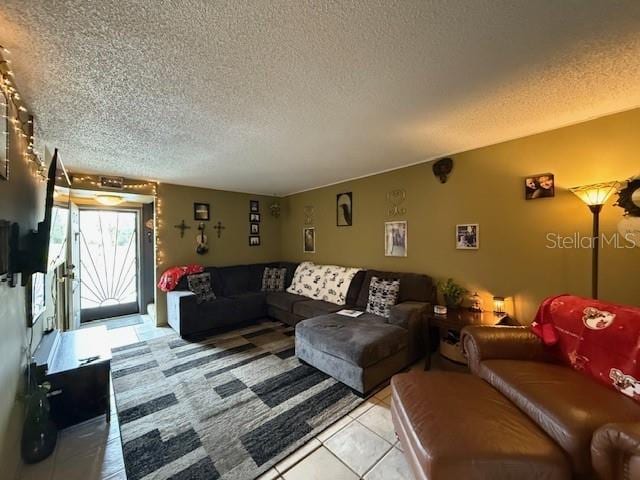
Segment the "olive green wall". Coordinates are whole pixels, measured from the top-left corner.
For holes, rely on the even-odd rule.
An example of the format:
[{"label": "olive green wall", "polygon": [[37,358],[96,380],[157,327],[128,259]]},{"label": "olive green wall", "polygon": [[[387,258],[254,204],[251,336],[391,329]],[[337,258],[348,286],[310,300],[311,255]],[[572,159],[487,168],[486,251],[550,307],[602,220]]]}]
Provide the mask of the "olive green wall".
[{"label": "olive green wall", "polygon": [[[2,357],[0,364],[0,469],[2,478],[15,478],[20,460],[20,443],[23,413],[23,403],[18,399],[22,391],[22,374],[25,364],[25,348],[29,337],[26,324],[25,289],[20,286],[9,288],[6,283],[0,283],[0,350]],[[26,143],[10,125],[9,132],[9,144],[10,176],[9,181],[0,180],[0,219],[19,223],[22,236],[30,229],[35,229],[44,214],[44,185],[34,176],[32,168],[25,162]],[[37,345],[40,339],[44,320],[40,319],[33,328],[33,346]],[[11,116],[16,115],[11,104]]]},{"label": "olive green wall", "polygon": [[[454,170],[447,184],[441,184],[432,174],[432,163],[426,163],[290,196],[283,201],[282,230],[282,260],[316,262],[379,268],[389,270],[423,272],[438,279],[452,277],[472,290],[480,290],[487,304],[491,294],[509,296],[511,311],[521,323],[530,323],[541,298],[566,292],[589,296],[591,273],[591,250],[547,249],[547,232],[590,234],[592,213],[566,187],[612,180],[623,180],[640,173],[640,108],[584,123],[492,146],[454,155]],[[640,248],[619,250],[606,247],[601,256],[601,298],[634,305],[640,304]],[[383,222],[393,220],[408,220],[408,258],[384,257]],[[556,175],[556,198],[525,201],[523,189],[523,177],[550,171]],[[455,226],[459,223],[480,223],[480,250],[464,251],[455,249]],[[336,193],[353,191],[354,218],[353,227],[336,227]],[[302,229],[304,225],[304,208],[313,205],[317,241],[315,254],[302,254]],[[386,193],[394,189],[406,189],[406,214],[395,218],[389,217]],[[602,213],[602,232],[613,233],[622,217],[622,209],[612,206],[613,199]]]},{"label": "olive green wall", "polygon": [[[279,221],[270,214],[269,207],[276,199],[272,197],[180,186],[168,184],[160,184],[158,188],[158,203],[157,207],[158,225],[158,277],[167,268],[171,266],[198,263],[207,266],[219,266],[274,261],[279,260],[281,255],[280,247],[281,243]],[[211,219],[206,224],[205,234],[209,241],[209,253],[199,256],[196,251],[196,240],[198,222],[193,219],[193,202],[209,203]],[[253,247],[248,246],[249,228],[249,200],[259,200],[261,217],[260,232],[261,246]],[[166,324],[166,295],[157,289],[157,305],[158,325]],[[180,237],[180,231],[173,226],[179,224],[183,219],[191,229],[185,231],[184,239]],[[219,239],[213,226],[220,220],[225,227]]]}]

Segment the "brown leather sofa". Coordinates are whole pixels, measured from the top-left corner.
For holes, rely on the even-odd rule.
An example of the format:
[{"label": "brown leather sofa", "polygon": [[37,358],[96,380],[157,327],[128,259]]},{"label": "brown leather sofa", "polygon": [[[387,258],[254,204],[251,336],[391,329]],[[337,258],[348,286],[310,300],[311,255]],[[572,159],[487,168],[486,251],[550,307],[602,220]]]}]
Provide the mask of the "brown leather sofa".
[{"label": "brown leather sofa", "polygon": [[[528,327],[488,327],[474,326],[463,329],[462,342],[473,375],[432,372],[412,372],[394,377],[392,381],[393,402],[392,417],[406,456],[418,479],[446,480],[462,473],[466,478],[495,479],[563,478],[613,480],[640,480],[640,405],[629,398],[596,382],[585,375],[559,364]],[[500,463],[505,467],[502,471],[496,469]],[[450,424],[438,419],[445,416]]]}]

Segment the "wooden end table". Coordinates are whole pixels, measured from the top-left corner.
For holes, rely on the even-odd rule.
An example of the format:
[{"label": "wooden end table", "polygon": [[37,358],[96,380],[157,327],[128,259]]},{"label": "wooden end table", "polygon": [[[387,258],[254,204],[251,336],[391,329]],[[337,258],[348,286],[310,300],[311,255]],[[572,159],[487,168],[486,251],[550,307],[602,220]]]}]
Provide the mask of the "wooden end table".
[{"label": "wooden end table", "polygon": [[[459,339],[461,330],[465,327],[471,325],[485,325],[492,326],[510,324],[511,320],[508,316],[499,316],[492,312],[474,312],[465,308],[448,309],[447,314],[443,315],[437,314],[432,311],[426,313],[425,318],[424,333],[425,343],[430,351],[430,330],[433,328],[438,328],[440,341],[452,337]],[[431,354],[428,350],[425,365],[425,370],[429,370],[431,366]],[[443,355],[448,360],[459,363],[461,362]]]},{"label": "wooden end table", "polygon": [[33,356],[41,381],[48,381],[52,388],[48,395],[51,408],[51,418],[60,429],[79,423],[105,413],[106,422],[110,422],[110,388],[111,352],[109,345],[107,327],[99,326],[60,333],[55,331],[46,335]]}]

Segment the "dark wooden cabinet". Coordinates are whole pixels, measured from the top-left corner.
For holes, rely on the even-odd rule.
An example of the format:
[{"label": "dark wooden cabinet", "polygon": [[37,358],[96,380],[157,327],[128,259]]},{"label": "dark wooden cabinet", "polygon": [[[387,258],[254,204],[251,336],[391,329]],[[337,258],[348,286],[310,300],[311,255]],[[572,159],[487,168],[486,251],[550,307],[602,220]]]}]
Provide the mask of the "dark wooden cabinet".
[{"label": "dark wooden cabinet", "polygon": [[45,381],[51,384],[49,399],[51,406],[51,417],[59,429],[105,414],[107,423],[110,419],[110,383],[111,351],[106,327],[100,326],[61,333],[53,331],[45,336],[35,354],[34,358],[41,383]]}]

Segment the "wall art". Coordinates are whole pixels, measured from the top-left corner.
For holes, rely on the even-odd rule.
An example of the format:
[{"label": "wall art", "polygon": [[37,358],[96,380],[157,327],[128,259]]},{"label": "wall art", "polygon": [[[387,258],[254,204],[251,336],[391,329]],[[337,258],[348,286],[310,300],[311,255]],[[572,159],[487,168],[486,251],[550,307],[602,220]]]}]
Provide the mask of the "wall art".
[{"label": "wall art", "polygon": [[385,222],[385,256],[403,257],[407,257],[407,242],[408,238],[407,231],[407,221],[394,221],[392,222]]},{"label": "wall art", "polygon": [[475,250],[479,248],[479,224],[458,224],[456,227],[456,248],[464,250]]},{"label": "wall art", "polygon": [[618,193],[618,199],[615,205],[624,209],[624,216],[640,217],[640,177],[634,178],[627,181],[625,186]]},{"label": "wall art", "polygon": [[388,216],[399,216],[407,214],[407,209],[403,206],[402,206],[406,199],[406,191],[403,189],[396,189],[389,191],[386,195],[387,200],[390,205],[388,212]]},{"label": "wall art", "polygon": [[249,246],[260,246],[261,244],[261,240],[259,236],[249,236]]},{"label": "wall art", "polygon": [[194,203],[194,220],[199,221],[210,221],[210,205],[207,203]]},{"label": "wall art", "polygon": [[258,200],[250,200],[250,212],[256,213],[260,211],[259,202]]},{"label": "wall art", "polygon": [[525,196],[526,200],[532,200],[542,198],[549,198],[555,196],[555,183],[554,174],[550,173],[543,174],[535,175],[525,178]]},{"label": "wall art", "polygon": [[315,253],[315,227],[304,227],[303,230],[303,253]]},{"label": "wall art", "polygon": [[337,226],[353,226],[353,207],[352,192],[346,192],[337,194],[336,199],[336,212]]},{"label": "wall art", "polygon": [[312,206],[305,206],[304,209],[304,224],[307,225],[312,225],[314,222],[314,207]]}]

